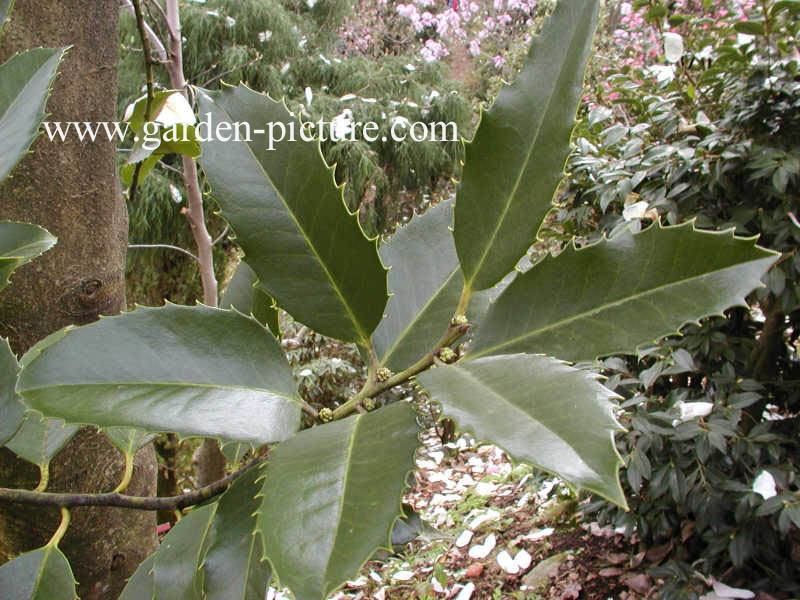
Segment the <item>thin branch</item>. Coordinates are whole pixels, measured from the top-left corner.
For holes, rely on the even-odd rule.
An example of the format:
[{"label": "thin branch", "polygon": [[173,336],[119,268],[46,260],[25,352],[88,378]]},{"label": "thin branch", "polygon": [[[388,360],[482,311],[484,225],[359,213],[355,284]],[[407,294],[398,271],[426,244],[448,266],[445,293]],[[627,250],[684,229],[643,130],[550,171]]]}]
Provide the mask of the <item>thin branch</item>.
[{"label": "thin branch", "polygon": [[[154,88],[152,68],[153,60],[148,36],[140,4],[140,0],[131,0],[135,15],[140,38],[144,54],[146,79],[147,91],[145,109],[145,122],[150,121],[152,100],[154,95]],[[135,202],[142,162],[138,162],[135,166],[127,200],[131,203]]]},{"label": "thin branch", "polygon": [[214,246],[223,239],[228,232],[229,230],[229,226],[230,225],[226,224],[222,232],[217,238],[213,240],[211,245]]},{"label": "thin branch", "polygon": [[[166,49],[158,36],[149,25],[145,21],[144,26],[147,36],[159,57],[161,61],[167,61],[167,54]],[[135,8],[131,0],[123,0],[124,4],[133,15],[136,16]]]},{"label": "thin branch", "polygon": [[233,480],[252,467],[264,462],[267,458],[257,458],[237,471],[198,490],[177,496],[165,497],[151,497],[129,496],[117,493],[84,494],[41,492],[27,490],[0,488],[0,502],[27,504],[41,506],[53,506],[63,508],[93,506],[103,506],[152,511],[159,510],[175,510],[198,504],[224,492]]},{"label": "thin branch", "polygon": [[450,325],[440,340],[431,351],[413,365],[401,372],[383,381],[373,381],[369,379],[358,393],[333,411],[334,419],[339,419],[344,417],[356,410],[359,404],[364,400],[407,381],[419,373],[431,367],[438,359],[438,353],[442,348],[450,346],[467,332],[469,328],[468,324],[462,325]]},{"label": "thin branch", "polygon": [[243,69],[261,60],[263,57],[260,53],[257,56],[249,61],[243,65],[232,68],[222,73],[216,75],[204,82],[200,87],[205,88],[215,81],[220,79],[238,70]]},{"label": "thin branch", "polygon": [[[198,265],[202,283],[204,303],[211,307],[218,307],[218,285],[214,271],[212,248],[212,240],[205,222],[203,200],[199,184],[197,166],[195,160],[188,156],[182,155],[183,176],[187,197],[187,207],[183,210],[196,244]],[[170,39],[169,46],[170,60],[167,67],[172,87],[187,95],[187,85],[183,71],[182,60],[182,43],[178,0],[167,0],[165,16]]]},{"label": "thin branch", "polygon": [[187,255],[199,263],[198,257],[189,251],[181,247],[168,244],[129,244],[127,248],[159,248],[170,249],[175,250]]}]

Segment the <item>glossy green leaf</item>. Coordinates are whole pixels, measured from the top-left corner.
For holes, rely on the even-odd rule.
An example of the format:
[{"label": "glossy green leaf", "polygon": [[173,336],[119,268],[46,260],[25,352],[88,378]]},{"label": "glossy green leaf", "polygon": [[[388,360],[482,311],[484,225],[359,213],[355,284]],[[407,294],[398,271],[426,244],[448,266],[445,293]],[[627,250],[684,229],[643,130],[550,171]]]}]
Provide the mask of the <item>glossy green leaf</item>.
[{"label": "glossy green leaf", "polygon": [[118,427],[103,428],[103,432],[115,446],[125,455],[133,455],[141,448],[152,441],[157,435],[139,429]]},{"label": "glossy green leaf", "polygon": [[0,183],[6,178],[16,164],[26,153],[37,136],[40,125],[45,116],[45,107],[49,92],[59,64],[64,54],[64,49],[39,48],[14,55],[0,67],[0,135]]},{"label": "glossy green leaf", "polygon": [[321,600],[356,572],[378,547],[390,548],[389,537],[394,520],[401,516],[401,497],[406,485],[406,475],[413,467],[413,454],[418,445],[418,430],[413,409],[407,403],[395,403],[381,409],[306,430],[278,446],[270,457],[263,482],[257,529],[263,536],[266,555],[282,585],[290,588],[298,600]]},{"label": "glossy green leaf", "polygon": [[399,229],[379,250],[383,263],[390,268],[388,277],[390,297],[386,307],[386,315],[373,334],[373,343],[380,362],[396,372],[406,368],[430,351],[446,330],[458,304],[463,285],[463,278],[460,271],[451,232],[453,206],[451,202],[445,202],[430,209],[423,215],[414,217],[408,225]]},{"label": "glossy green leaf", "polygon": [[236,267],[233,275],[228,283],[220,303],[220,308],[229,308],[234,307],[245,315],[252,314],[262,325],[266,325],[276,336],[280,334],[277,309],[272,298],[261,288],[255,287],[258,280],[255,272],[242,260]]},{"label": "glossy green leaf", "polygon": [[14,436],[24,421],[24,408],[14,390],[18,369],[17,361],[6,339],[1,339],[0,344],[0,447]]},{"label": "glossy green leaf", "polygon": [[156,553],[152,571],[156,600],[202,600],[202,577],[198,569],[206,546],[211,525],[216,509],[216,503],[195,508],[180,520],[165,537]]},{"label": "glossy green leaf", "polygon": [[[56,238],[44,229],[33,224],[10,222],[0,222],[0,291],[7,286],[12,272],[19,267],[37,257],[52,247],[56,242]],[[2,134],[0,134],[0,144],[2,144]]]},{"label": "glossy green leaf", "polygon": [[5,445],[12,451],[20,457],[42,468],[46,467],[52,459],[77,432],[79,427],[75,425],[65,425],[63,421],[59,419],[44,418],[38,412],[28,411],[24,421],[15,436]]},{"label": "glossy green leaf", "polygon": [[760,277],[775,260],[777,255],[756,246],[753,239],[735,238],[732,232],[703,232],[695,230],[692,223],[671,227],[652,226],[635,236],[628,232],[579,250],[569,247],[556,257],[549,257],[524,274],[518,275],[492,305],[469,353],[470,357],[519,352],[548,354],[569,361],[593,360],[598,356],[632,351],[639,345],[676,332],[684,323],[722,312],[733,305],[745,305],[744,297],[760,284]]},{"label": "glossy green leaf", "polygon": [[28,406],[73,423],[89,423],[105,427],[133,427],[153,431],[173,431],[186,436],[205,436],[259,444],[286,439],[299,428],[300,410],[290,368],[275,338],[257,322],[236,312],[200,306],[193,307],[169,305],[161,308],[140,307],[135,311],[69,330],[32,348],[23,359],[17,389]]},{"label": "glossy green leaf", "polygon": [[551,206],[552,197],[561,178],[582,89],[584,66],[589,55],[600,3],[596,0],[561,0],[541,33],[533,42],[526,62],[513,85],[503,88],[491,109],[484,113],[473,141],[466,145],[465,164],[456,204],[454,238],[464,275],[470,288],[476,290],[491,287],[508,274],[534,241],[541,222]]},{"label": "glossy green leaf", "polygon": [[[335,187],[332,170],[325,165],[317,142],[303,142],[300,137],[300,124],[282,105],[243,86],[199,94],[200,115],[210,114],[211,123],[248,123],[252,129],[251,141],[222,141],[217,138],[202,144],[204,154],[202,165],[211,184],[213,196],[221,206],[221,214],[231,225],[251,267],[256,273],[261,287],[298,321],[323,334],[343,340],[365,344],[380,320],[387,300],[386,274],[377,254],[376,243],[365,238],[355,217],[347,213],[340,188]],[[263,134],[265,124],[272,124],[275,138],[279,136],[281,126],[285,128],[287,141],[276,142],[270,151],[269,129]],[[294,130],[295,142],[288,141],[290,128]]]},{"label": "glossy green leaf", "polygon": [[618,469],[621,462],[614,445],[613,432],[620,428],[613,415],[610,399],[617,396],[598,382],[596,374],[574,368],[553,358],[521,354],[513,354],[463,361],[444,367],[438,367],[416,376],[433,400],[441,403],[447,416],[455,419],[460,429],[471,431],[478,440],[490,441],[502,447],[516,460],[525,461],[556,474],[572,484],[592,491],[620,505],[625,506],[625,500],[617,478]]},{"label": "glossy green leaf", "polygon": [[260,478],[264,469],[253,467],[238,477],[219,500],[210,535],[211,542],[201,568],[204,574],[204,591],[206,600],[264,600],[271,575],[269,563],[263,559],[263,546],[260,535],[256,530],[256,511],[261,501],[256,496],[261,490]]},{"label": "glossy green leaf", "polygon": [[229,442],[221,445],[221,450],[227,461],[237,465],[252,448],[251,444],[236,442]]},{"label": "glossy green leaf", "polygon": [[128,579],[127,583],[118,600],[153,600],[155,593],[153,572],[152,572],[157,552],[147,557],[137,568],[133,575]]},{"label": "glossy green leaf", "polygon": [[67,559],[55,545],[48,545],[36,550],[23,554],[0,566],[0,597],[4,600],[77,600],[74,577]]}]

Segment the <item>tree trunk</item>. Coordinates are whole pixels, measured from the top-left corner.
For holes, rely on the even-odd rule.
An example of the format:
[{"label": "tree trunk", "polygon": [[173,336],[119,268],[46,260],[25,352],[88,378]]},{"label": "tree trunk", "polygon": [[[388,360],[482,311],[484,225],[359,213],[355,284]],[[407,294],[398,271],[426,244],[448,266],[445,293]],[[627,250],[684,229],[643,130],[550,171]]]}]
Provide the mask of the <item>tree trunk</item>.
[{"label": "tree trunk", "polygon": [[[0,189],[0,218],[41,224],[59,239],[55,247],[14,274],[11,285],[0,295],[0,334],[10,338],[13,350],[20,355],[39,339],[69,324],[87,324],[102,314],[114,314],[124,307],[124,263],[127,244],[127,215],[116,173],[115,142],[103,139],[81,142],[74,135],[65,142],[51,142],[43,135]],[[40,46],[73,46],[66,56],[47,106],[51,121],[112,121],[116,119],[117,34],[118,0],[27,0],[17,2],[0,40],[0,62],[19,51]],[[68,557],[79,585],[78,594],[85,600],[116,598],[125,582],[141,560],[156,548],[154,513],[108,508],[84,508],[72,510],[72,523],[61,545]],[[120,453],[94,428],[84,428],[51,463],[50,491],[110,492],[121,478],[123,461]],[[46,543],[57,524],[57,512],[14,505],[0,505],[0,562]],[[39,476],[35,467],[18,459],[4,448],[0,452],[0,485],[11,487],[34,487]],[[156,462],[151,445],[138,452],[133,479],[127,493],[150,496],[155,492]]]}]

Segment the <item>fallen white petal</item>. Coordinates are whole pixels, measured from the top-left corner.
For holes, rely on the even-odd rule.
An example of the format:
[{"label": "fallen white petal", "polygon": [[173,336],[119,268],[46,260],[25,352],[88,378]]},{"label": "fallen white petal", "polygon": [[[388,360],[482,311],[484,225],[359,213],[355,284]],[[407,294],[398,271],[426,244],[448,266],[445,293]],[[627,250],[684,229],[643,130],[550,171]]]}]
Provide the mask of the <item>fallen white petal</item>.
[{"label": "fallen white petal", "polygon": [[494,534],[489,534],[482,544],[477,544],[471,547],[468,554],[471,558],[480,559],[484,558],[489,555],[496,545],[496,538]]},{"label": "fallen white petal", "polygon": [[414,577],[415,573],[411,571],[403,570],[404,571],[399,571],[393,574],[391,578],[397,581],[408,581]]},{"label": "fallen white petal", "polygon": [[526,570],[531,564],[532,560],[531,556],[526,550],[522,549],[514,557],[514,562],[518,565],[521,570]]},{"label": "fallen white petal", "polygon": [[475,493],[480,496],[488,496],[494,493],[497,488],[497,484],[485,482],[480,482],[475,485]]},{"label": "fallen white petal", "polygon": [[520,569],[519,565],[517,564],[507,551],[504,550],[497,554],[497,562],[500,567],[506,572],[510,574],[517,574]]},{"label": "fallen white petal", "polygon": [[465,585],[460,591],[454,600],[470,600],[475,589],[475,585],[470,582]]},{"label": "fallen white petal", "polygon": [[460,534],[456,540],[455,545],[460,548],[466,546],[471,540],[473,536],[473,532],[467,529]]},{"label": "fallen white petal", "polygon": [[753,482],[752,488],[754,492],[760,494],[765,500],[773,497],[777,495],[776,484],[772,475],[767,470],[762,470],[758,475]]},{"label": "fallen white petal", "polygon": [[523,537],[530,540],[537,540],[552,535],[554,532],[554,528],[545,528],[531,531],[531,532]]},{"label": "fallen white petal", "polygon": [[382,578],[381,577],[375,570],[371,570],[369,575],[371,579],[377,583],[381,583],[382,582]]}]

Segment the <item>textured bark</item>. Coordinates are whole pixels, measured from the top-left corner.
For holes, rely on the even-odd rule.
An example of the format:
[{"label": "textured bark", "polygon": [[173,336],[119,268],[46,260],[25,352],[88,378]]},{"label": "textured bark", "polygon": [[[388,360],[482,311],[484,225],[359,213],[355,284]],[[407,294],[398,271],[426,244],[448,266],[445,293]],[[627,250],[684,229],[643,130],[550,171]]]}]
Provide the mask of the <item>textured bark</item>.
[{"label": "textured bark", "polygon": [[[0,334],[10,338],[13,350],[20,355],[39,339],[66,325],[90,323],[100,315],[118,313],[124,306],[124,262],[127,243],[127,216],[116,173],[114,142],[98,138],[96,142],[80,142],[75,136],[65,142],[51,142],[40,136],[32,150],[0,188],[0,218],[41,224],[58,238],[57,246],[13,275],[12,284],[0,296]],[[40,46],[73,46],[63,63],[48,105],[51,121],[115,121],[118,0],[27,0],[17,3],[0,41],[0,62],[19,51]],[[72,524],[62,544],[79,583],[78,592],[82,599],[116,598],[126,578],[155,546],[155,515],[147,512],[87,508],[74,510]],[[52,462],[49,491],[111,492],[122,474],[122,458],[102,434],[85,427]],[[45,543],[56,527],[55,512],[10,505],[0,506],[0,562]],[[38,477],[35,469],[6,450],[0,450],[0,485],[8,487],[34,487]],[[152,446],[139,452],[129,493],[143,495],[155,493],[156,467]]]}]

